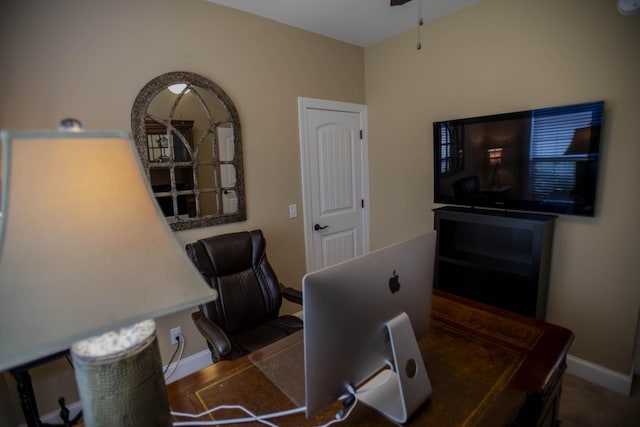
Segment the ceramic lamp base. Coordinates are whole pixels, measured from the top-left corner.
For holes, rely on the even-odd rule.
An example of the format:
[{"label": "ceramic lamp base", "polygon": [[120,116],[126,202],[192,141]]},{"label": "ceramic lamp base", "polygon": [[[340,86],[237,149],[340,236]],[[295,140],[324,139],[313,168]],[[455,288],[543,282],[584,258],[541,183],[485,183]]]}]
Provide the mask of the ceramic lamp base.
[{"label": "ceramic lamp base", "polygon": [[84,422],[87,427],[105,427],[120,426],[124,427],[159,426],[172,426],[158,343],[155,331],[155,324],[151,319],[119,330],[77,342],[71,348],[78,388],[82,405]]}]

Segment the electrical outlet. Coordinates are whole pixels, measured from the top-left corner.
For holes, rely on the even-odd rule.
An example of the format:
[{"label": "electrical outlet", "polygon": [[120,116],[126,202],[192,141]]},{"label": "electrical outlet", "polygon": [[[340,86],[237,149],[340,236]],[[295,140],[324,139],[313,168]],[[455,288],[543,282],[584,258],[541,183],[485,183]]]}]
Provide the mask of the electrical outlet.
[{"label": "electrical outlet", "polygon": [[183,336],[182,329],[179,325],[178,327],[172,328],[170,331],[171,343],[173,344],[177,344],[184,339]]}]

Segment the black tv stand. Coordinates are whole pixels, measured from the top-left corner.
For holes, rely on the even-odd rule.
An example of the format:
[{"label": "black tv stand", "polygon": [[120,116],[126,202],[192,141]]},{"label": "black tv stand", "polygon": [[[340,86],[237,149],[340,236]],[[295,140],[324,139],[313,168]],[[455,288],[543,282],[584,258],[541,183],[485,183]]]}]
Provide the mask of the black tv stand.
[{"label": "black tv stand", "polygon": [[496,210],[449,206],[434,209],[434,227],[438,234],[434,288],[543,320],[545,315],[554,223],[556,216]]}]

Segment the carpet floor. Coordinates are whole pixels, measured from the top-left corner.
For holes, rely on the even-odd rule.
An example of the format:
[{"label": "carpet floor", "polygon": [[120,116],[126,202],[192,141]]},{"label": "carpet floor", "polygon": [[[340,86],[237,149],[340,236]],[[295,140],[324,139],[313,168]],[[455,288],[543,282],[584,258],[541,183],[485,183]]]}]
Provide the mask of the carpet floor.
[{"label": "carpet floor", "polygon": [[640,427],[640,377],[636,376],[633,382],[631,396],[627,397],[569,374],[564,374],[559,413],[560,427]]}]

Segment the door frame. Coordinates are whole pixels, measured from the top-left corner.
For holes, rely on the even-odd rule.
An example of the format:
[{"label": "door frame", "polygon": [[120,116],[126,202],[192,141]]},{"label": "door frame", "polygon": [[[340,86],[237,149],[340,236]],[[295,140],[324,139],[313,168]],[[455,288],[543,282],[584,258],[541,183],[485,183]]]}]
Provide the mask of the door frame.
[{"label": "door frame", "polygon": [[352,113],[358,113],[360,118],[362,167],[362,193],[361,197],[364,202],[362,213],[363,247],[363,254],[369,252],[370,243],[369,220],[370,209],[369,194],[368,149],[367,105],[304,97],[298,97],[299,133],[302,179],[303,213],[305,246],[306,268],[307,273],[313,271],[313,240],[314,236],[311,203],[311,192],[310,171],[307,135],[308,135],[308,110],[325,110]]}]

